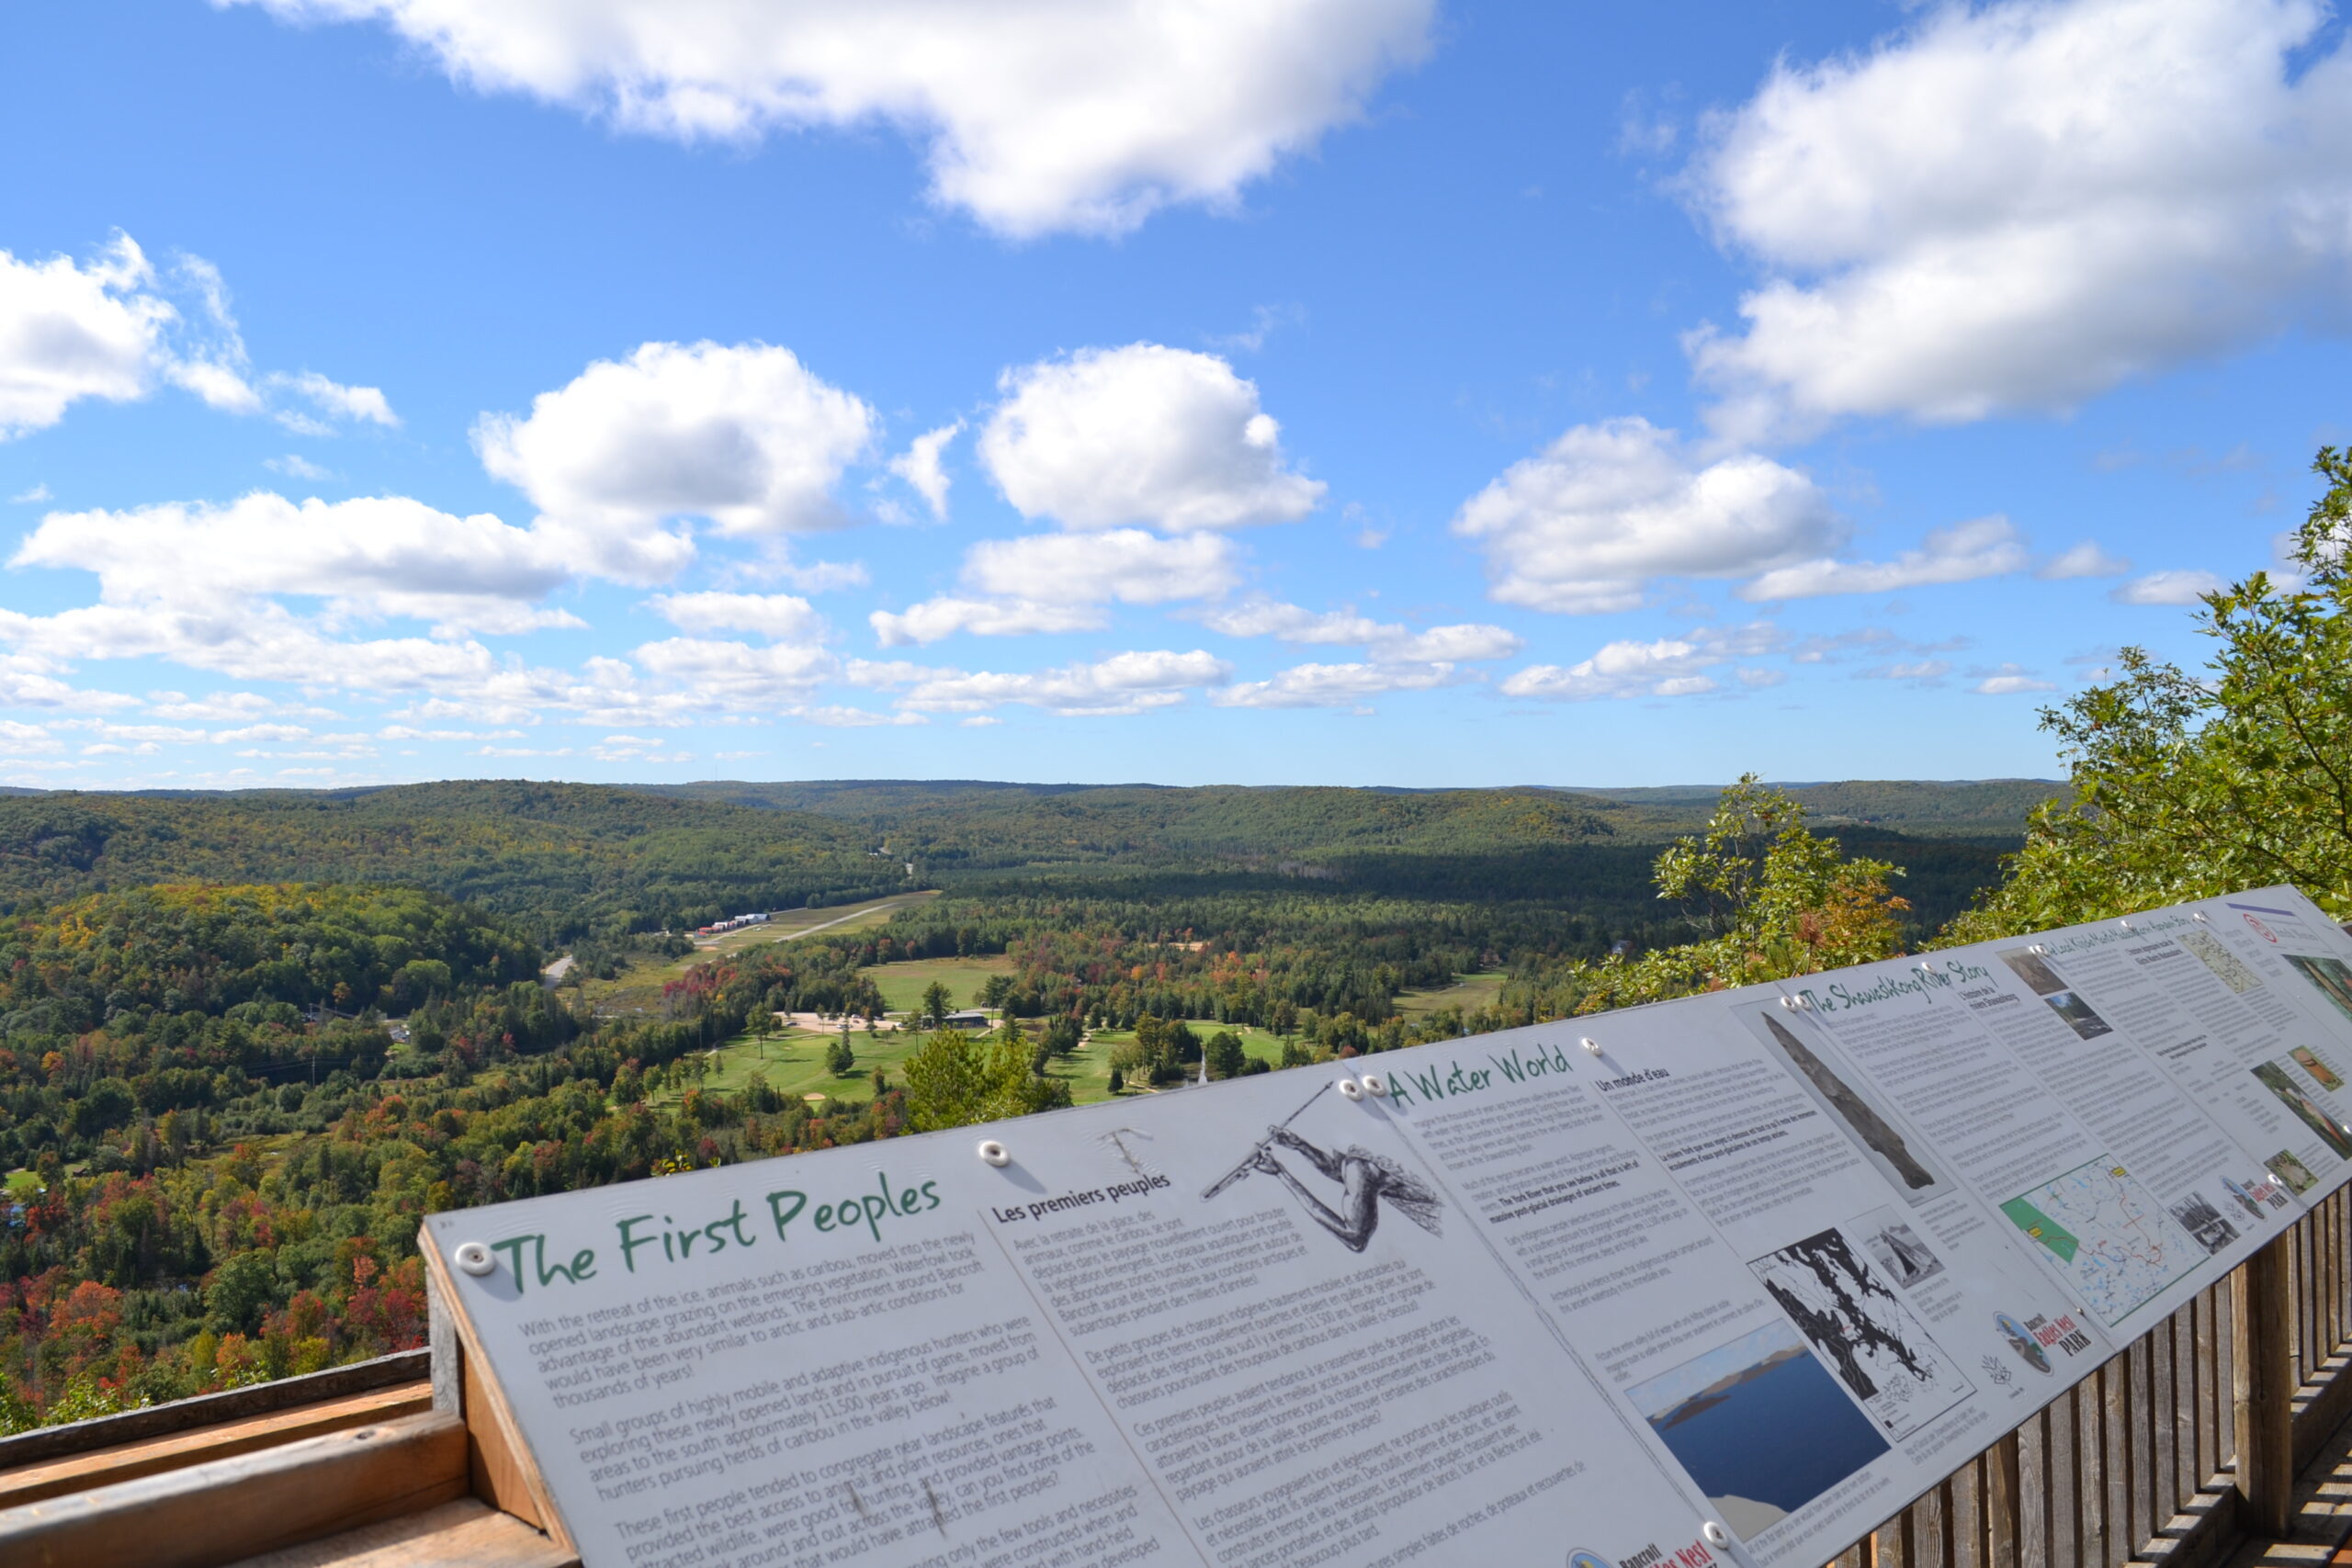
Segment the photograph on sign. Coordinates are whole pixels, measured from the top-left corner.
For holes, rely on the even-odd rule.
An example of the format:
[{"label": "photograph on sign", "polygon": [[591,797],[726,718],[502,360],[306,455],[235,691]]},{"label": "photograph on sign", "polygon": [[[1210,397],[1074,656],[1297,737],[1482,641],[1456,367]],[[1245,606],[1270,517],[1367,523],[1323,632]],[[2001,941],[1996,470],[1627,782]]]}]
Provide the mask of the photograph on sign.
[{"label": "photograph on sign", "polygon": [[1855,1075],[1833,1064],[1835,1054],[1816,1032],[1777,999],[1738,1009],[1736,1013],[1795,1076],[1802,1086],[1834,1119],[1871,1163],[1896,1184],[1914,1205],[1924,1203],[1950,1190],[1950,1186],[1917,1140],[1899,1130],[1890,1116],[1855,1088]]},{"label": "photograph on sign", "polygon": [[1791,1325],[1776,1320],[1691,1359],[1626,1391],[1654,1433],[1702,1487],[1726,1524],[1744,1540],[1752,1538],[1823,1495],[1889,1451],[1889,1440],[1847,1394]]},{"label": "photograph on sign", "polygon": [[2168,1205],[2176,1221],[2211,1254],[2220,1253],[2237,1238],[2239,1232],[2226,1215],[2200,1192],[2193,1191]]},{"label": "photograph on sign", "polygon": [[2281,1150],[2264,1162],[2266,1167],[2296,1195],[2306,1195],[2318,1186],[2319,1178],[2290,1150]]},{"label": "photograph on sign", "polygon": [[1905,1289],[1931,1280],[1943,1272],[1943,1263],[1908,1224],[1898,1218],[1894,1210],[1882,1208],[1861,1217],[1852,1227],[1887,1278]]},{"label": "photograph on sign", "polygon": [[1750,1263],[1752,1271],[1857,1400],[1891,1438],[1901,1440],[1970,1395],[1974,1389],[1894,1289],[1881,1279],[1841,1229],[1830,1229],[1794,1242]]},{"label": "photograph on sign", "polygon": [[2352,1019],[2352,969],[2338,958],[2286,953],[2280,955],[2348,1019]]},{"label": "photograph on sign", "polygon": [[2345,1086],[2345,1080],[2328,1062],[2310,1046],[2295,1046],[2290,1052],[2290,1055],[2322,1089],[2331,1093],[2340,1091]]},{"label": "photograph on sign", "polygon": [[2251,1069],[2253,1076],[2300,1122],[2309,1128],[2339,1160],[2352,1157],[2352,1126],[2347,1126],[2297,1080],[2282,1062],[2263,1062]]},{"label": "photograph on sign", "polygon": [[2110,1027],[2052,967],[2046,957],[2025,947],[2001,950],[1997,956],[2063,1021],[2086,1041],[2112,1032]]}]

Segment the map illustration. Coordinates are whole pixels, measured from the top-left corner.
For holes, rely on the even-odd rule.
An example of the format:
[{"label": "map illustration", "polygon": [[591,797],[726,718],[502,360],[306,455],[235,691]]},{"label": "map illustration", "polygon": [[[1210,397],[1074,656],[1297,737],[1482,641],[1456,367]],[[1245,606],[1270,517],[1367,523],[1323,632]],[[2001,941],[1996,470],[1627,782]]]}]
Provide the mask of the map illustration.
[{"label": "map illustration", "polygon": [[2001,1204],[2003,1213],[2030,1238],[2060,1261],[2071,1285],[2101,1324],[2111,1327],[2153,1299],[2170,1282],[2192,1271],[2206,1252],[2114,1159],[2103,1156]]}]

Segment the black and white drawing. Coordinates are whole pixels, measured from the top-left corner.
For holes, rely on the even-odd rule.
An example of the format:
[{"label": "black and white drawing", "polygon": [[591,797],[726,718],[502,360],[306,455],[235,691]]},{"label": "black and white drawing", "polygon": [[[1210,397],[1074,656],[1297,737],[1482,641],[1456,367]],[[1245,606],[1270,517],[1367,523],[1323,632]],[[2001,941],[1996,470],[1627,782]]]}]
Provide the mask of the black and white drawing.
[{"label": "black and white drawing", "polygon": [[1830,1229],[1785,1247],[1748,1265],[1767,1290],[1832,1368],[1842,1383],[1889,1437],[1900,1441],[1974,1392],[1956,1363],[1934,1342],[1894,1290],[1880,1279],[1838,1229]]},{"label": "black and white drawing", "polygon": [[1943,1274],[1944,1264],[1910,1225],[1898,1220],[1892,1210],[1881,1209],[1862,1217],[1848,1228],[1859,1235],[1867,1252],[1889,1279],[1906,1289]]},{"label": "black and white drawing", "polygon": [[[1433,1186],[1393,1158],[1353,1145],[1325,1148],[1292,1130],[1291,1124],[1323,1100],[1320,1089],[1282,1123],[1270,1127],[1267,1134],[1231,1170],[1203,1192],[1204,1201],[1214,1198],[1244,1178],[1256,1173],[1281,1181],[1312,1219],[1353,1252],[1364,1251],[1377,1228],[1384,1202],[1431,1235],[1440,1235],[1442,1204]],[[1313,1189],[1282,1156],[1284,1152],[1339,1189],[1336,1192]]]}]

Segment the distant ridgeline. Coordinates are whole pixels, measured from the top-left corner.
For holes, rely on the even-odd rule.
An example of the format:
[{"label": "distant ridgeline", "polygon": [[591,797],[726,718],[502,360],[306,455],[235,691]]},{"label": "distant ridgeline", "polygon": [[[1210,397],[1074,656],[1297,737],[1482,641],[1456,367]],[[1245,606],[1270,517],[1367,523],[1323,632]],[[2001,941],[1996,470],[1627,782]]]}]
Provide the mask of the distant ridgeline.
[{"label": "distant ridgeline", "polygon": [[[1057,786],[949,783],[701,784],[658,788],[464,781],[344,792],[264,791],[215,795],[46,793],[0,796],[0,908],[36,908],[94,890],[168,880],[390,882],[420,886],[527,922],[544,942],[697,926],[745,910],[837,904],[920,886],[994,890],[1010,880],[1060,891],[1136,897],[1290,887],[1352,896],[1534,903],[1635,923],[1660,918],[1648,879],[1656,845],[1698,826],[1716,794],[1711,787],[1623,791]],[[2062,787],[2029,780],[1963,784],[1871,783],[1805,785],[1792,791],[1849,849],[1902,864],[1917,924],[1932,930],[1997,876],[1998,855],[2016,846],[2029,810]]]}]

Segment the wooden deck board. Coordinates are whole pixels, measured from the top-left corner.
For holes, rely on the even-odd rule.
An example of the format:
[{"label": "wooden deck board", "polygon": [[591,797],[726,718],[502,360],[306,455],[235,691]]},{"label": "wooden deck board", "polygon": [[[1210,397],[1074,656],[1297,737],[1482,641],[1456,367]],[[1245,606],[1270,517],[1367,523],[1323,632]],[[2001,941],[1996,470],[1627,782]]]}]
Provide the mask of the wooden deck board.
[{"label": "wooden deck board", "polygon": [[232,1568],[578,1568],[578,1557],[516,1518],[469,1497],[417,1514],[244,1560]]},{"label": "wooden deck board", "polygon": [[63,1459],[0,1471],[0,1509],[105,1485],[429,1410],[433,1398],[430,1382],[408,1384],[98,1450]]}]

